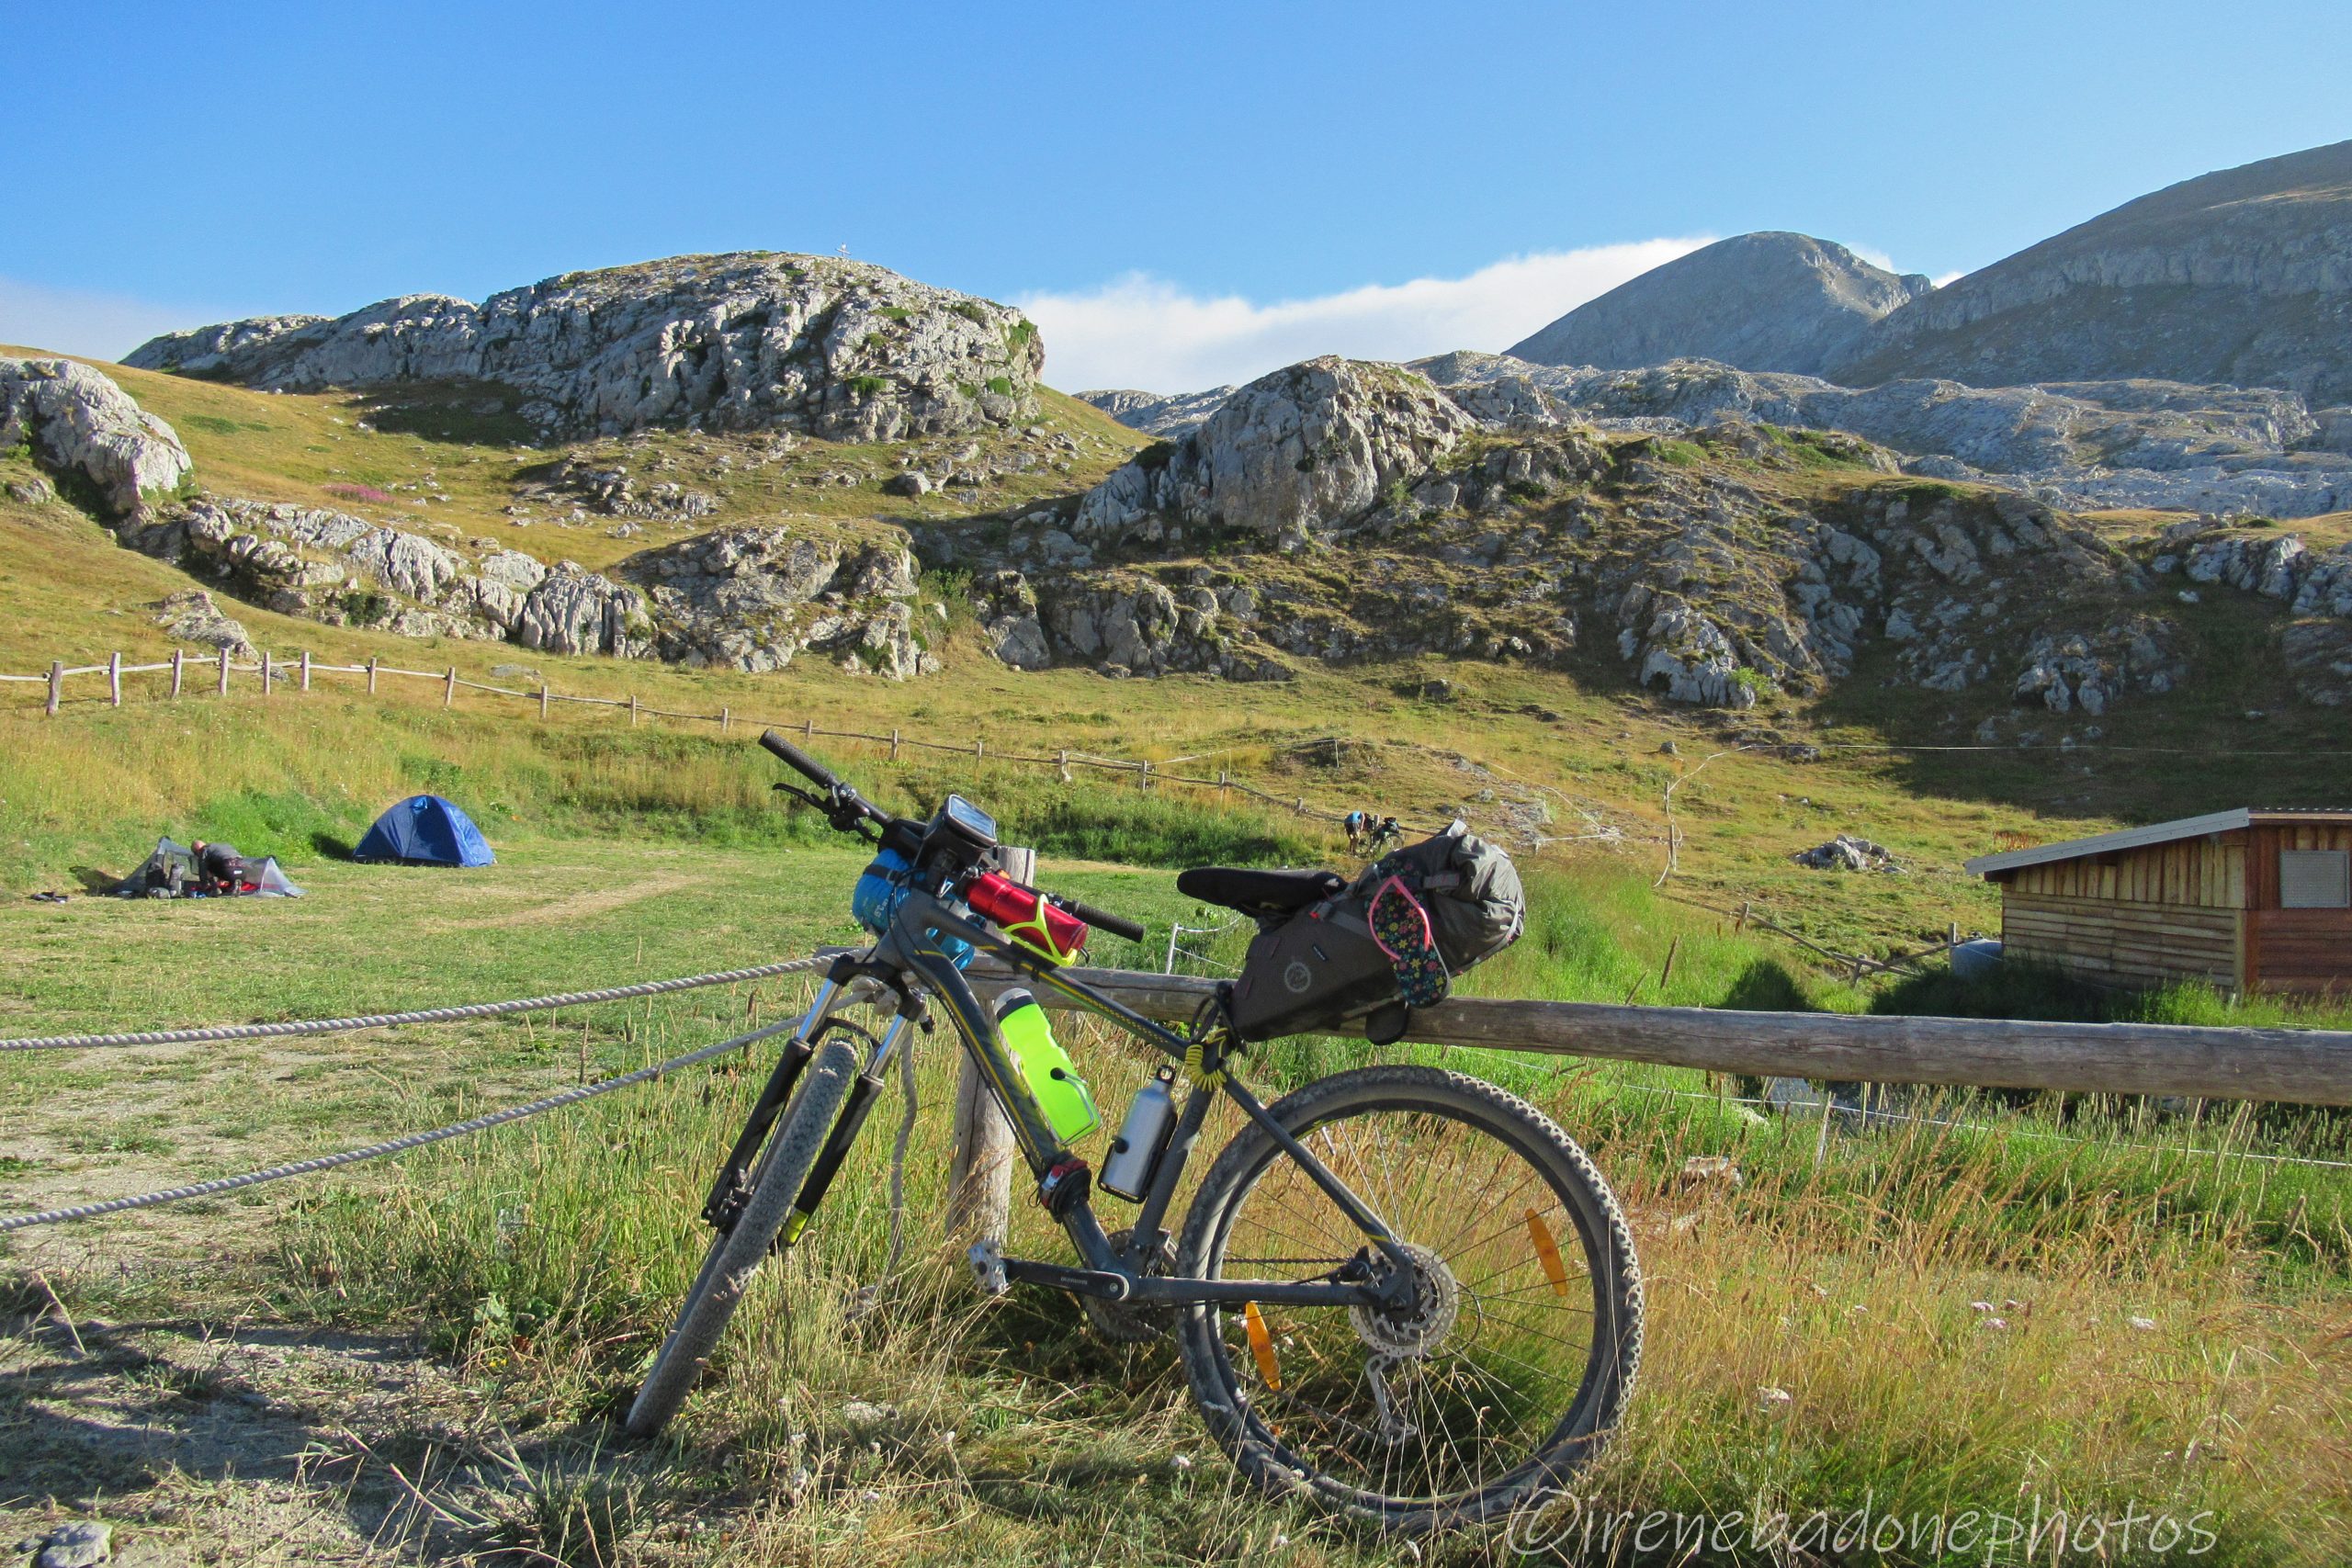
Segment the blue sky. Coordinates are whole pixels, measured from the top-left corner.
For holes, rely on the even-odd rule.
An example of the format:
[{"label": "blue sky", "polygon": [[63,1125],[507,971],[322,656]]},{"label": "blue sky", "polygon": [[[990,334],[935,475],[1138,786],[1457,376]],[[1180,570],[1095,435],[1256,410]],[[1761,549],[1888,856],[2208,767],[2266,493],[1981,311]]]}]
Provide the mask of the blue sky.
[{"label": "blue sky", "polygon": [[0,340],[116,355],[161,328],[274,310],[339,312],[401,291],[482,295],[559,272],[695,250],[849,250],[930,282],[1029,304],[1044,326],[1054,384],[1193,388],[1327,349],[1386,356],[1505,344],[1690,243],[1759,228],[1801,229],[1936,276],[1973,269],[2144,191],[2212,169],[2351,136],[2352,6],[2283,3],[1873,4],[1032,5],[210,5],[2,0],[13,197],[0,235]]}]

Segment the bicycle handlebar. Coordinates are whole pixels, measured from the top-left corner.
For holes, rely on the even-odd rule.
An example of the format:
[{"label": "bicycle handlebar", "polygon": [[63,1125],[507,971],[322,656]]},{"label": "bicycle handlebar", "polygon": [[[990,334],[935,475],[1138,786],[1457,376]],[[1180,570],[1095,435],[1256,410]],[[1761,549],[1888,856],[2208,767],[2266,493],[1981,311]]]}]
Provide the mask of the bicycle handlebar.
[{"label": "bicycle handlebar", "polygon": [[1146,936],[1146,928],[1141,924],[1069,897],[1056,895],[1049,895],[1059,907],[1089,926],[1110,932],[1131,942],[1142,942]]},{"label": "bicycle handlebar", "polygon": [[[816,760],[772,728],[763,731],[758,743],[825,793],[835,827],[852,826],[858,816],[888,827],[890,818],[861,798],[853,788]],[[1140,943],[1146,937],[1146,928],[1139,923],[1061,896],[1051,896],[1057,906],[1088,925]]]},{"label": "bicycle handlebar", "polygon": [[776,730],[770,728],[762,733],[759,743],[786,764],[801,773],[820,789],[831,792],[842,782],[820,762],[784,739]]}]

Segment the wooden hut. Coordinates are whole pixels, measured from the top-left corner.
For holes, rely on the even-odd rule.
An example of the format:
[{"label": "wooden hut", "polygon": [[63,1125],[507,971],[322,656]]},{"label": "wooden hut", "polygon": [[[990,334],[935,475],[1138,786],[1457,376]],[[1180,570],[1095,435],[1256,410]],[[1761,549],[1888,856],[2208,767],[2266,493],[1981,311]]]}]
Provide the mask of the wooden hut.
[{"label": "wooden hut", "polygon": [[2097,984],[2139,987],[2192,979],[2238,992],[2352,990],[2352,809],[2243,808],[1976,858],[1965,864],[2002,888],[2004,953],[2010,959],[2046,964]]}]

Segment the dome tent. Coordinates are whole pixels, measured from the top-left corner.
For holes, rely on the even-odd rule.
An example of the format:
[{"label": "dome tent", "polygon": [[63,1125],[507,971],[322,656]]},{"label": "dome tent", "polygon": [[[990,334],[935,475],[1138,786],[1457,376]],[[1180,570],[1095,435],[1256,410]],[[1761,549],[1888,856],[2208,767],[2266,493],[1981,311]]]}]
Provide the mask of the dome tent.
[{"label": "dome tent", "polygon": [[418,795],[395,804],[382,814],[356,848],[355,858],[363,861],[392,861],[413,864],[478,866],[494,864],[494,856],[478,827],[458,806],[438,795]]}]

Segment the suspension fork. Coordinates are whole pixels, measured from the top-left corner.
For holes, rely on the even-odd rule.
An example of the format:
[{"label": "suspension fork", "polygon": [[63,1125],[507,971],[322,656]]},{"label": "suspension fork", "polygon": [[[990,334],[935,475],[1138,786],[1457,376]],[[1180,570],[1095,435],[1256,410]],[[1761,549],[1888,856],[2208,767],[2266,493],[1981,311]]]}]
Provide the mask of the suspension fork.
[{"label": "suspension fork", "polygon": [[901,1045],[909,1025],[924,1022],[923,1005],[919,998],[910,995],[879,1038],[872,1041],[863,1072],[853,1083],[847,1101],[807,1179],[780,1235],[779,1245],[788,1246],[796,1242],[831,1187],[884,1085],[888,1066]]},{"label": "suspension fork", "polygon": [[745,1124],[729,1151],[707,1195],[703,1211],[704,1220],[724,1230],[732,1224],[733,1210],[748,1190],[750,1173],[767,1137],[814,1053],[813,1039],[845,988],[865,972],[855,954],[844,953],[835,959],[775,1066]]}]

